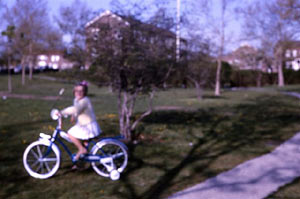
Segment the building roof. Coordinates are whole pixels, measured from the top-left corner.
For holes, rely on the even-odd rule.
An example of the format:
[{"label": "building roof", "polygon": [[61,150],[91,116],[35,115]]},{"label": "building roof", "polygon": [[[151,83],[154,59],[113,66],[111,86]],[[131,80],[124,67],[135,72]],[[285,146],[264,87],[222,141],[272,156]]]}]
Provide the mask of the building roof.
[{"label": "building roof", "polygon": [[[147,30],[152,31],[150,30],[155,31],[159,30],[159,32],[164,34],[165,36],[174,37],[175,37],[175,33],[172,32],[172,31],[162,28],[156,26],[152,24],[144,23],[132,17],[128,16],[123,16],[115,14],[108,10],[105,11],[94,18],[90,21],[86,23],[85,27],[86,29],[89,28],[94,25],[98,21],[102,18],[107,17],[111,17],[116,19],[121,22],[124,22],[125,25],[128,26],[131,24],[138,24],[140,25]],[[181,40],[185,41],[185,39],[181,38]]]},{"label": "building roof", "polygon": [[295,41],[287,41],[286,43],[286,47],[289,48],[300,48],[300,41],[299,41],[293,40]]},{"label": "building roof", "polygon": [[[85,28],[87,28],[94,24],[96,22],[101,18],[105,16],[111,16],[115,18],[120,21],[124,21],[121,16],[119,16],[115,14],[108,10],[106,10],[106,11],[100,14],[94,18],[90,21],[86,23]],[[126,21],[125,20],[125,24],[128,23],[127,25],[128,25],[130,24]]]}]

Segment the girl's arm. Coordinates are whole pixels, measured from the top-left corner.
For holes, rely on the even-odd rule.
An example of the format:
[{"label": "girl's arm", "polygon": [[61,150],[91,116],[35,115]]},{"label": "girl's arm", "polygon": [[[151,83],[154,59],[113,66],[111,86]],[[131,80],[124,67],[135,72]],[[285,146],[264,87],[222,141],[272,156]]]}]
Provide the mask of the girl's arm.
[{"label": "girl's arm", "polygon": [[77,114],[77,110],[76,110],[75,106],[71,106],[69,107],[68,107],[62,110],[61,113],[63,116],[68,115],[76,115]]},{"label": "girl's arm", "polygon": [[66,108],[61,111],[61,114],[64,115],[72,115],[76,116],[80,114],[82,114],[80,113],[84,111],[83,110],[87,107],[87,103],[88,104],[86,99],[81,99],[83,100],[79,100],[79,102],[74,104],[75,105]]}]

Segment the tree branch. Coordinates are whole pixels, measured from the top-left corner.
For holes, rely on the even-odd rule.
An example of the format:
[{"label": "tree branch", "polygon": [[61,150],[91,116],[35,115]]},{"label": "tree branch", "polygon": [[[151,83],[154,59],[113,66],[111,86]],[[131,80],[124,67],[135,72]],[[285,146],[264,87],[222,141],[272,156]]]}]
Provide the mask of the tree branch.
[{"label": "tree branch", "polygon": [[149,115],[150,115],[153,109],[153,99],[155,91],[156,90],[152,90],[152,91],[149,95],[149,99],[148,110],[145,112],[132,124],[131,129],[132,130],[134,130],[139,122],[144,118]]}]

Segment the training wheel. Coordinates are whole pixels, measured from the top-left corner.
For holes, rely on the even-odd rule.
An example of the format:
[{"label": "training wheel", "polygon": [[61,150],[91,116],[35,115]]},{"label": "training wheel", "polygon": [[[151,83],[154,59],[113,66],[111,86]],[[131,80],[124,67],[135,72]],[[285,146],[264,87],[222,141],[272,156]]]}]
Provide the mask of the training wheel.
[{"label": "training wheel", "polygon": [[120,174],[117,170],[113,170],[110,172],[110,176],[111,180],[115,180],[113,181],[118,180],[119,180],[120,176]]}]

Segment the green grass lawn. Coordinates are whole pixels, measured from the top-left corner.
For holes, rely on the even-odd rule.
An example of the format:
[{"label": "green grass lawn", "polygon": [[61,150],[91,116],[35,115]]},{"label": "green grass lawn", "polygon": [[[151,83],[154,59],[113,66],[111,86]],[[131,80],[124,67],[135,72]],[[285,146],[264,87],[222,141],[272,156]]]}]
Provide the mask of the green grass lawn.
[{"label": "green grass lawn", "polygon": [[[138,126],[139,139],[137,144],[129,146],[129,163],[120,180],[115,182],[97,175],[91,168],[81,171],[70,171],[71,164],[67,156],[63,153],[61,169],[51,178],[44,180],[38,180],[29,176],[23,167],[22,156],[25,149],[29,144],[37,139],[40,132],[51,134],[56,123],[50,119],[49,114],[53,101],[14,99],[0,100],[0,198],[91,198],[114,199],[147,199],[164,198],[177,191],[205,180],[227,170],[231,169],[241,163],[271,151],[278,145],[294,135],[300,128],[300,104],[298,99],[280,94],[274,86],[257,91],[250,90],[244,91],[224,91],[221,97],[214,97],[213,91],[206,91],[202,101],[197,100],[195,90],[191,89],[172,89],[157,93],[154,104],[157,109]],[[115,96],[106,89],[90,85],[90,97],[93,103],[99,124],[103,130],[103,136],[111,136],[118,135],[117,101]],[[40,96],[56,95],[61,87],[65,88],[66,92],[56,107],[62,108],[72,103],[72,84],[38,78],[26,82],[26,86],[21,86],[20,76],[13,76],[13,92],[20,94],[32,94]],[[298,193],[296,188],[300,183],[297,179],[293,184],[275,194],[273,198],[285,198],[292,197]],[[141,97],[137,103],[136,112],[138,114],[145,110],[147,102],[145,97]],[[7,90],[7,81],[6,76],[0,76],[0,92]],[[285,87],[285,90],[300,92],[300,86]],[[69,121],[65,119],[64,128],[70,127]]]}]

